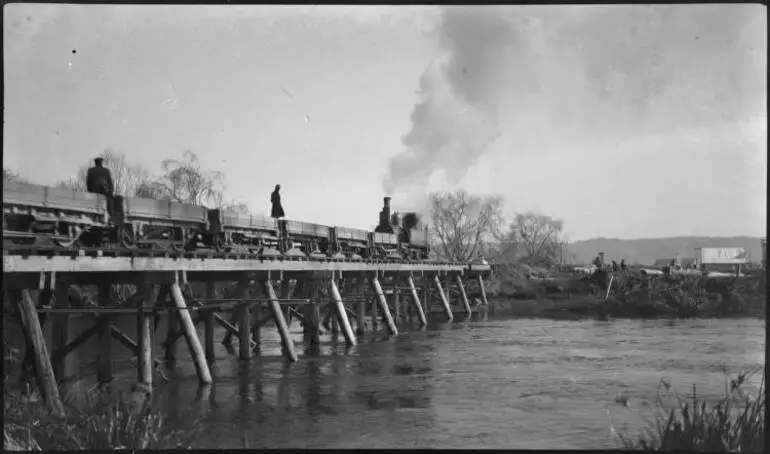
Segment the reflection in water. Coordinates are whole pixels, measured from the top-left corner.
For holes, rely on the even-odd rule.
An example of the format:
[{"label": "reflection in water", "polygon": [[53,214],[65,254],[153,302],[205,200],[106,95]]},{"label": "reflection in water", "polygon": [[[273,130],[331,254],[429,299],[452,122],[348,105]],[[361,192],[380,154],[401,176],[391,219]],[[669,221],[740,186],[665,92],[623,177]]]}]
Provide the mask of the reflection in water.
[{"label": "reflection in water", "polygon": [[[157,376],[154,400],[168,411],[169,417],[181,424],[199,415],[207,426],[196,448],[536,448],[613,448],[615,442],[609,436],[606,407],[612,405],[615,424],[637,427],[642,423],[640,412],[649,408],[659,380],[666,376],[685,393],[694,382],[703,396],[718,396],[724,388],[722,370],[735,371],[764,363],[765,321],[749,319],[675,321],[500,319],[483,321],[431,324],[426,331],[403,330],[398,337],[388,337],[384,329],[348,349],[342,336],[322,335],[320,344],[302,343],[301,327],[292,326],[301,361],[292,364],[282,359],[278,333],[268,326],[262,330],[261,354],[247,362],[239,361],[236,352],[216,343],[215,384],[201,388],[184,341],[180,342],[171,383],[161,384]],[[135,365],[124,346],[114,343],[116,382],[130,385],[136,379]],[[95,338],[69,358],[71,371],[80,371],[94,381]],[[126,317],[117,323],[130,337],[135,337],[135,319]],[[166,324],[161,322],[155,337],[155,355],[159,357]],[[90,326],[90,320],[80,319],[71,329],[74,335]],[[628,400],[628,408],[617,405],[621,397]],[[218,341],[225,334],[217,330]]]},{"label": "reflection in water", "polygon": [[[250,394],[251,377],[249,373],[250,372],[249,363],[243,362],[238,369],[238,386],[240,401],[240,411],[246,411],[249,405],[252,401],[252,397]],[[254,385],[255,389],[253,401],[262,402],[262,388],[261,377],[258,377],[255,381]]]},{"label": "reflection in water", "polygon": [[319,385],[322,374],[318,364],[314,361],[306,361],[306,383],[305,392],[303,396],[308,408],[308,413],[310,414],[312,423],[318,423],[318,417],[325,413],[330,413],[329,410],[322,406],[320,389]]},{"label": "reflection in water", "polygon": [[277,395],[277,408],[282,411],[285,410],[291,410],[291,364],[285,364],[282,369],[282,373],[279,379]]},{"label": "reflection in water", "polygon": [[302,345],[304,346],[304,357],[314,357],[320,355],[320,344],[313,341],[312,335],[303,335],[303,341]]}]

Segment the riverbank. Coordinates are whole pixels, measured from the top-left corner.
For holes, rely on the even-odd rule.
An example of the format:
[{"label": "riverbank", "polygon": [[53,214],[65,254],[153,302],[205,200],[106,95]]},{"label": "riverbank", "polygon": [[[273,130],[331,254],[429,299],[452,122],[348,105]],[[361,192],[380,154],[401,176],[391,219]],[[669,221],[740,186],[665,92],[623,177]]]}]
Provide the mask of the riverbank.
[{"label": "riverbank", "polygon": [[[509,279],[490,279],[487,292],[490,305],[490,314],[529,317],[544,317],[585,316],[635,318],[671,318],[766,317],[766,289],[764,273],[738,277],[685,275],[657,276],[620,272],[614,274],[586,276],[565,275],[547,278]],[[475,297],[475,289],[470,289],[470,293]]]},{"label": "riverbank", "polygon": [[[63,413],[54,415],[45,403],[37,387],[35,377],[19,370],[25,353],[11,343],[9,331],[3,330],[3,402],[4,406],[3,429],[3,451],[15,451],[149,449],[189,449],[200,431],[200,423],[195,419],[172,423],[165,412],[154,403],[153,394],[146,386],[115,382],[102,386],[93,384],[93,379],[65,381],[59,384],[59,391],[62,395]],[[30,367],[27,372],[34,374],[35,367]]]},{"label": "riverbank", "polygon": [[180,425],[178,420],[173,426],[164,412],[153,405],[151,397],[145,390],[135,389],[129,392],[116,392],[108,387],[101,389],[94,387],[88,388],[78,382],[68,390],[63,402],[65,411],[63,415],[53,415],[44,407],[37,392],[26,392],[22,387],[4,386],[4,411],[3,450],[8,451],[90,450],[143,449],[191,449],[200,431],[200,424],[194,420],[188,424]]},{"label": "riverbank", "polygon": [[659,318],[720,318],[747,317],[766,318],[766,306],[767,302],[765,296],[745,296],[734,294],[726,298],[714,297],[707,302],[684,304],[672,304],[662,300],[648,299],[632,302],[614,297],[610,297],[604,303],[594,296],[570,297],[566,295],[551,295],[547,298],[536,299],[489,298],[489,316],[554,318],[577,317],[604,317],[650,319]]}]

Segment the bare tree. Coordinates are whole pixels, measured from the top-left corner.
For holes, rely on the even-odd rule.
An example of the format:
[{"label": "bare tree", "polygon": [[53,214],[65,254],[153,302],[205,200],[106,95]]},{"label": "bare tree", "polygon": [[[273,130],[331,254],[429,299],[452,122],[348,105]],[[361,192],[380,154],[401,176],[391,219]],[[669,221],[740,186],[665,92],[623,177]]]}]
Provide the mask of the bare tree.
[{"label": "bare tree", "polygon": [[[224,194],[224,177],[221,172],[203,170],[197,155],[189,151],[185,152],[182,160],[167,159],[162,162],[163,176],[154,179],[143,165],[129,162],[124,153],[107,150],[100,155],[104,160],[104,166],[110,170],[115,187],[116,194],[121,195],[146,198],[172,200],[176,202],[223,207],[245,213],[249,211],[246,205],[235,201],[226,201]],[[77,175],[60,182],[58,186],[81,191],[86,191],[86,178],[89,166],[85,165],[79,169]]]},{"label": "bare tree", "polygon": [[225,209],[225,206],[229,204],[225,196],[224,191],[214,191],[209,198],[209,205],[213,208],[221,209]]},{"label": "bare tree", "polygon": [[112,175],[116,194],[128,196],[134,196],[140,187],[151,182],[151,178],[148,170],[143,166],[139,164],[133,164],[129,162],[124,154],[110,150],[106,150],[101,156],[104,160],[104,165],[109,168]]},{"label": "bare tree", "polygon": [[560,255],[564,257],[562,234],[563,222],[545,215],[530,212],[523,214],[517,213],[515,220],[510,226],[509,237],[518,243],[526,255],[526,260],[532,264],[549,266],[559,262]]},{"label": "bare tree", "polygon": [[162,168],[165,173],[159,182],[164,188],[164,192],[174,201],[199,205],[206,205],[222,200],[220,195],[224,188],[224,177],[222,173],[217,171],[206,171],[202,169],[198,156],[190,150],[185,151],[181,160],[167,159],[162,162]]},{"label": "bare tree", "polygon": [[429,195],[435,245],[432,249],[438,257],[449,260],[460,261],[467,261],[488,250],[496,238],[500,237],[500,228],[503,224],[502,208],[503,198],[499,196],[482,197],[470,195],[464,189],[452,193],[444,192]]},{"label": "bare tree", "polygon": [[3,182],[16,182],[25,183],[26,179],[20,177],[18,173],[6,168],[3,168]]},{"label": "bare tree", "polygon": [[[153,184],[148,170],[140,164],[130,163],[124,153],[114,151],[107,149],[100,155],[104,160],[104,166],[109,169],[112,176],[116,195],[133,196],[138,196],[139,190]],[[57,185],[80,191],[86,191],[86,181],[89,165],[81,166],[76,175],[61,182]]]},{"label": "bare tree", "polygon": [[223,210],[233,211],[234,212],[245,215],[250,215],[251,211],[247,204],[236,201],[230,201],[218,207]]},{"label": "bare tree", "polygon": [[572,259],[569,252],[569,244],[567,236],[563,236],[559,241],[558,248],[558,262],[560,266],[563,266],[572,264]]},{"label": "bare tree", "polygon": [[210,198],[210,206],[217,209],[235,212],[242,214],[251,214],[247,204],[240,202],[235,199],[229,200],[227,199],[223,190],[218,190],[213,192]]},{"label": "bare tree", "polygon": [[134,195],[135,197],[162,200],[169,200],[172,198],[166,193],[164,185],[157,181],[152,180],[148,180],[148,181],[141,183],[137,188]]},{"label": "bare tree", "polygon": [[74,177],[70,177],[57,183],[56,186],[59,187],[70,189],[77,191],[86,192],[86,183],[84,179],[77,176]]},{"label": "bare tree", "polygon": [[242,214],[251,214],[247,204],[234,200],[228,200],[225,196],[224,190],[224,185],[222,185],[223,190],[217,190],[213,191],[210,197],[210,206],[218,209],[236,212]]}]

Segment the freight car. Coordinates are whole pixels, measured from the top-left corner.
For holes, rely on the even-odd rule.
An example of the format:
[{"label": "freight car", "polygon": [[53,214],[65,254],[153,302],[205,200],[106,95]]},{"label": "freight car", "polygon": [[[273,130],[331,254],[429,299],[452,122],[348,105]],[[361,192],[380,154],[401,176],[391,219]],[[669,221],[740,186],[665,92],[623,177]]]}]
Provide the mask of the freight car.
[{"label": "freight car", "polygon": [[[102,195],[16,182],[5,182],[3,188],[3,243],[32,244],[43,238],[47,238],[60,247],[72,247],[84,233],[89,232],[88,238],[116,231],[111,227],[114,223],[106,209],[106,199]],[[117,235],[109,239],[113,242],[121,242]]]},{"label": "freight car", "polygon": [[208,225],[208,210],[204,207],[161,200],[115,196],[112,213],[108,211],[106,196],[63,188],[11,182],[3,185],[3,235],[5,244],[11,243],[34,244],[47,239],[60,247],[67,248],[77,245],[108,247],[169,249],[179,251],[191,248],[194,243],[201,241],[213,244]]},{"label": "freight car", "polygon": [[3,223],[4,245],[50,242],[63,249],[80,246],[133,249],[144,248],[178,251],[206,248],[222,252],[240,250],[266,256],[275,255],[323,258],[426,260],[430,251],[427,229],[415,229],[413,224],[400,226],[398,215],[390,216],[389,198],[385,198],[385,224],[382,211],[380,225],[376,232],[337,226],[333,227],[293,220],[275,220],[270,218],[162,200],[115,196],[110,213],[105,196],[62,188],[11,182],[3,187]]}]

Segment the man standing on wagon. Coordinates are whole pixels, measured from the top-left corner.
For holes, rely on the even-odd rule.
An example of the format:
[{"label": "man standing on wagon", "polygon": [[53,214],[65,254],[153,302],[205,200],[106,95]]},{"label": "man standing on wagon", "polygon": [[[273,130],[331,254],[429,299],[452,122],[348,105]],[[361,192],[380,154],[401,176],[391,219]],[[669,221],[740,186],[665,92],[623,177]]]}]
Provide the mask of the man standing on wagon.
[{"label": "man standing on wagon", "polygon": [[108,213],[112,219],[113,209],[114,186],[110,171],[102,165],[103,163],[103,158],[99,157],[94,158],[95,166],[88,169],[86,185],[88,192],[100,194],[104,195],[106,197]]},{"label": "man standing on wagon", "polygon": [[[281,202],[281,198],[279,193],[280,185],[276,185],[274,190],[271,195],[271,202],[272,206],[271,211],[271,217],[275,219],[276,229],[276,233],[279,238],[285,238],[285,232],[282,232],[279,224],[278,219],[285,216],[284,210],[283,210]],[[285,248],[290,248],[290,245],[284,245]]]},{"label": "man standing on wagon", "polygon": [[271,213],[271,217],[278,219],[285,216],[284,210],[283,210],[281,202],[281,198],[279,193],[280,189],[280,185],[276,185],[274,190],[271,195],[271,200],[272,206]]}]

